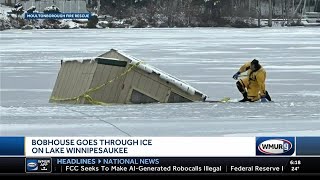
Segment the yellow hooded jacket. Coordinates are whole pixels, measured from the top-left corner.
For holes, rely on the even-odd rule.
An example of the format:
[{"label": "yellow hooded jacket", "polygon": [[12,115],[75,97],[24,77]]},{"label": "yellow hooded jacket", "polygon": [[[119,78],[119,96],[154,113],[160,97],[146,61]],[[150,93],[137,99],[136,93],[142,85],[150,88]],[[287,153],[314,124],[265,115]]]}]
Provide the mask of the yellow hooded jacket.
[{"label": "yellow hooded jacket", "polygon": [[265,88],[266,90],[265,84],[266,76],[266,72],[263,68],[262,65],[260,69],[256,71],[252,71],[250,68],[251,62],[247,62],[242,66],[240,67],[239,72],[242,73],[247,71],[248,76],[239,80],[242,85],[247,89],[248,94],[248,98],[252,100],[252,101],[256,101],[260,99],[262,97],[260,96],[265,96],[266,93]]}]

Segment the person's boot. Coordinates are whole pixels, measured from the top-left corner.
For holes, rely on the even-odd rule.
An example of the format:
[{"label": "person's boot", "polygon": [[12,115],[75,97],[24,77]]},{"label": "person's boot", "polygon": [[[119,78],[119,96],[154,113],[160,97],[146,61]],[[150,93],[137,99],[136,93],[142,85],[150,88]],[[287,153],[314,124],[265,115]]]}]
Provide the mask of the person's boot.
[{"label": "person's boot", "polygon": [[269,101],[271,101],[271,98],[268,92],[269,91],[266,91],[266,95],[265,98]]},{"label": "person's boot", "polygon": [[244,93],[243,94],[243,99],[238,102],[243,102],[250,101],[247,96],[247,92],[246,92]]}]

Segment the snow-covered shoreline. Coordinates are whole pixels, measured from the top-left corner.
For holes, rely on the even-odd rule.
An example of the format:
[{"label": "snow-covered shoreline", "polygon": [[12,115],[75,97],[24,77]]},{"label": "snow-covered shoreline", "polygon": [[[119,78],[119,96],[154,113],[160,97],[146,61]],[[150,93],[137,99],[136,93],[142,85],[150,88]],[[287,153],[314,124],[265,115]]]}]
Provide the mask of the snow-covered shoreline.
[{"label": "snow-covered shoreline", "polygon": [[[97,21],[90,25],[90,20],[73,20],[69,19],[53,20],[44,19],[38,20],[34,20],[24,19],[24,13],[29,12],[30,8],[26,11],[22,9],[21,14],[17,14],[13,13],[14,8],[4,5],[0,5],[0,30],[15,29],[65,29],[88,28],[95,28],[99,29],[110,28],[166,28],[171,27],[164,21],[165,17],[157,17],[158,21],[154,24],[148,23],[146,19],[141,18],[137,17],[132,17],[124,19],[119,19],[110,16],[106,18],[100,17],[95,20]],[[226,17],[223,22],[218,23],[214,22],[205,26],[202,25],[194,26],[191,27],[215,27],[248,28],[258,28],[258,20],[253,18],[230,17]],[[273,27],[280,27],[284,26],[287,22],[281,19],[273,19]],[[268,19],[261,19],[261,27],[267,27]],[[181,27],[187,28],[192,26],[181,25]]]}]

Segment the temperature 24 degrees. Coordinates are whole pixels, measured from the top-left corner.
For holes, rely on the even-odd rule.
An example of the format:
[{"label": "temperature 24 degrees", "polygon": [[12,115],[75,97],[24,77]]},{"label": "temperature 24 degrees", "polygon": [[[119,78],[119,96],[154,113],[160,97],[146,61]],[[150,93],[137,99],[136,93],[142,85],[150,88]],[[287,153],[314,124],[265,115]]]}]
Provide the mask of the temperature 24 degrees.
[{"label": "temperature 24 degrees", "polygon": [[291,167],[291,171],[294,172],[300,171],[299,170],[299,168],[301,167]]}]

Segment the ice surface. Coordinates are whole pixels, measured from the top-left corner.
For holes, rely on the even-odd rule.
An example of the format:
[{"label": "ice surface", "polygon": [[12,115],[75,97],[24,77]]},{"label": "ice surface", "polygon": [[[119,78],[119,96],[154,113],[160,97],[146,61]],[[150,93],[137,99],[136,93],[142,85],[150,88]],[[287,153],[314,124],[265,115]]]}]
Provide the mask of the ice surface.
[{"label": "ice surface", "polygon": [[[32,30],[28,31],[14,30],[2,31],[0,35],[1,80],[0,135],[25,136],[181,136],[244,136],[267,135],[320,135],[320,82],[319,78],[320,70],[320,33],[319,28],[291,28],[240,29],[224,28],[126,29],[104,29],[94,30],[90,29],[56,30]],[[96,106],[86,105],[65,105],[48,103],[60,66],[60,60],[64,58],[94,57],[107,51],[113,48],[118,49],[168,73],[184,81],[208,95],[210,100],[215,100],[230,96],[235,101],[242,97],[237,90],[232,76],[243,63],[254,58],[258,58],[267,71],[267,88],[275,103],[193,103],[171,104],[123,105]]]}]

